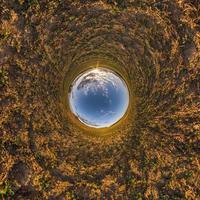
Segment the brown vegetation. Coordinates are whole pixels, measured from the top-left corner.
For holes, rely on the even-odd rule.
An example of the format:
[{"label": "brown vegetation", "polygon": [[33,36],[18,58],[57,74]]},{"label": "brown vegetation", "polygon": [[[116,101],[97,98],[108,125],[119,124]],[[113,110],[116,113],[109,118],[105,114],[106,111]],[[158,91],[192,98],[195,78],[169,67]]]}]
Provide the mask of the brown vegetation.
[{"label": "brown vegetation", "polygon": [[[200,111],[200,4],[198,0],[87,0],[15,0],[0,0],[0,199],[135,199],[199,199],[200,189],[199,165]],[[130,86],[132,111],[122,126],[111,130],[108,137],[92,136],[75,125],[67,116],[69,111],[65,105],[66,91],[66,83],[76,71],[98,61],[105,65],[110,64],[122,69],[127,82]]]}]

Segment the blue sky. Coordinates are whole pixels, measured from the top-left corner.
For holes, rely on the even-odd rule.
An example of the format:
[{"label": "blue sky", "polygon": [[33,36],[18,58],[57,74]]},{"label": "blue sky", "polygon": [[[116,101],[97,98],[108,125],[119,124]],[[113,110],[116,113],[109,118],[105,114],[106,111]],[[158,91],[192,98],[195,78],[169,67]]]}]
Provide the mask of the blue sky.
[{"label": "blue sky", "polygon": [[110,126],[119,120],[125,113],[128,106],[129,99],[128,90],[126,86],[124,81],[119,78],[116,74],[109,70],[100,68],[101,69],[96,69],[88,71],[83,74],[76,79],[73,84],[72,90],[70,96],[70,101],[71,107],[74,112],[74,114],[78,116],[80,120],[90,126],[96,127],[97,128],[106,127]]}]

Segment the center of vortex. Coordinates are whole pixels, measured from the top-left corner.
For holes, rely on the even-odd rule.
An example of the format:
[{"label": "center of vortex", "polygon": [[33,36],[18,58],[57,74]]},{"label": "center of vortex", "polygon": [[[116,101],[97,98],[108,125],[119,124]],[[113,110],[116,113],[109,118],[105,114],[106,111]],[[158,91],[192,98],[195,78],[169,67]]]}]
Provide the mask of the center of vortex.
[{"label": "center of vortex", "polygon": [[71,90],[69,93],[69,102],[71,110],[81,122],[88,126],[96,128],[101,128],[110,127],[122,118],[126,112],[129,102],[129,94],[128,89],[124,80],[115,72],[105,68],[93,68],[82,73],[75,79],[71,85]]}]

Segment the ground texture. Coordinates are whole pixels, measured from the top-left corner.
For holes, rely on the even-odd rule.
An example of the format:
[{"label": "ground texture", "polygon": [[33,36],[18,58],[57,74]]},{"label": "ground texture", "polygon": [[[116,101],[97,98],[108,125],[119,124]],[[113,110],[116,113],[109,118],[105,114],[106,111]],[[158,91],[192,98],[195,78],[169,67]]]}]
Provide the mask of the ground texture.
[{"label": "ground texture", "polygon": [[[56,1],[44,0],[0,0],[0,199],[88,199],[123,199],[166,199],[192,199],[196,200],[200,198],[200,165],[199,160],[200,140],[200,2],[196,0],[85,0],[60,0]],[[94,60],[109,63],[122,69],[130,86],[132,111],[122,125],[105,137],[91,136],[71,122],[67,115],[69,111],[65,105],[65,83],[73,72],[87,62]]]}]

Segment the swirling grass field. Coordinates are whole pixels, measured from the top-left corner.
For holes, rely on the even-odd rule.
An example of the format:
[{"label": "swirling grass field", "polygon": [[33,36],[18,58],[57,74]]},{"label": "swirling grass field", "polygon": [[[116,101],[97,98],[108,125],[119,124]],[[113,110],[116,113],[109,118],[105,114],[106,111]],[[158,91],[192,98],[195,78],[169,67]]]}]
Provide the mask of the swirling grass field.
[{"label": "swirling grass field", "polygon": [[[200,198],[199,156],[200,146],[200,2],[196,0],[85,0],[60,0],[56,1],[44,0],[0,0],[0,199],[81,199],[131,200],[156,199],[188,199],[195,200]],[[128,111],[121,121],[112,127],[101,130],[83,127],[69,110],[68,94],[71,82],[83,71],[93,66],[112,69],[121,75],[127,83],[130,94],[130,101]]]}]

